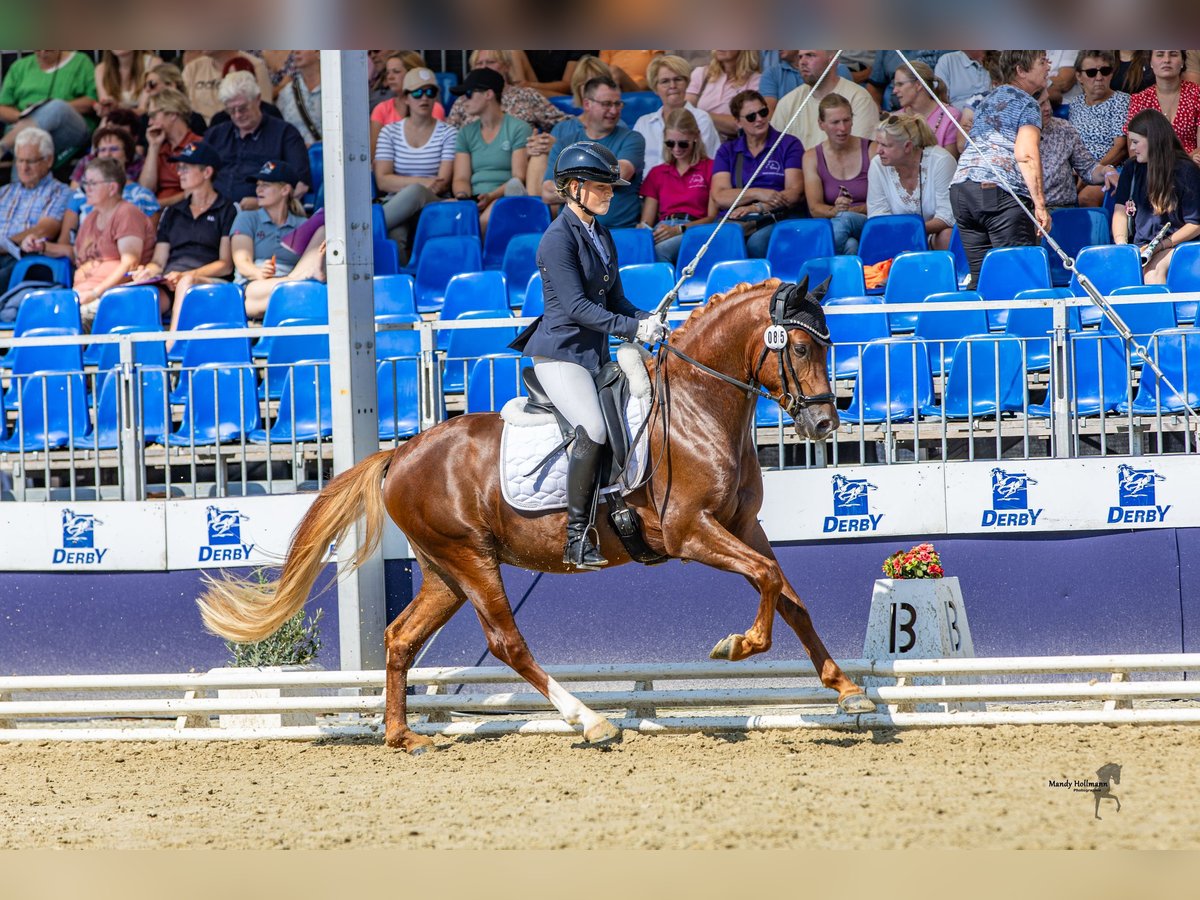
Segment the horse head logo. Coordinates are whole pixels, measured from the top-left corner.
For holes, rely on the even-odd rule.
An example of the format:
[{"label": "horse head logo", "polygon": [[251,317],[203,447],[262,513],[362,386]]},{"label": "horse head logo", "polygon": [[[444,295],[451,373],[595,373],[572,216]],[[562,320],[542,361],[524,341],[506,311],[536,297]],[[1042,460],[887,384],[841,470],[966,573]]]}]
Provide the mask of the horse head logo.
[{"label": "horse head logo", "polygon": [[1138,470],[1127,464],[1120,464],[1118,468],[1119,490],[1123,498],[1130,498],[1142,496],[1153,491],[1153,486],[1156,481],[1166,480],[1164,476],[1149,469]]},{"label": "horse head logo", "polygon": [[210,544],[231,543],[239,543],[241,539],[240,532],[240,522],[249,518],[237,510],[222,510],[214,506],[208,506],[206,510],[209,539]]},{"label": "horse head logo", "polygon": [[63,537],[64,547],[91,547],[93,541],[94,525],[104,523],[92,514],[78,514],[69,509],[63,509],[62,514]]},{"label": "horse head logo", "polygon": [[1023,473],[1009,473],[999,468],[992,468],[992,487],[997,497],[1008,498],[1021,491],[1027,489],[1028,485],[1036,485],[1038,481]]},{"label": "horse head logo", "polygon": [[870,490],[876,490],[877,486],[865,480],[850,480],[841,475],[834,475],[833,480],[833,489],[834,495],[839,504],[849,504],[858,502],[863,499]]},{"label": "horse head logo", "polygon": [[1092,790],[1095,801],[1095,818],[1100,819],[1099,812],[1100,800],[1105,799],[1111,799],[1117,804],[1117,813],[1122,808],[1118,797],[1111,790],[1113,784],[1119,784],[1121,775],[1121,765],[1114,763],[1108,763],[1097,770],[1096,786]]}]

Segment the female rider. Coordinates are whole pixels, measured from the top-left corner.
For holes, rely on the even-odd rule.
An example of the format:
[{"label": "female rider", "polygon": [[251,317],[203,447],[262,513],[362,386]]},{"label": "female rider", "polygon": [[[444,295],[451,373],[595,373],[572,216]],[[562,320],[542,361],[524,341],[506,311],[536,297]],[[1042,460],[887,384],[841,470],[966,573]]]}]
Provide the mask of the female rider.
[{"label": "female rider", "polygon": [[545,312],[510,345],[533,359],[536,377],[558,410],[576,430],[568,456],[567,501],[568,516],[564,563],[578,569],[595,569],[608,564],[592,538],[592,516],[601,452],[607,436],[593,377],[609,358],[608,335],[653,342],[665,336],[667,329],[663,320],[634,306],[623,294],[614,243],[607,228],[595,219],[608,210],[615,187],[629,184],[621,177],[618,159],[606,148],[592,141],[580,141],[564,149],[555,162],[555,188],[566,204],[562,212],[547,229],[538,247],[537,264],[542,274]]}]

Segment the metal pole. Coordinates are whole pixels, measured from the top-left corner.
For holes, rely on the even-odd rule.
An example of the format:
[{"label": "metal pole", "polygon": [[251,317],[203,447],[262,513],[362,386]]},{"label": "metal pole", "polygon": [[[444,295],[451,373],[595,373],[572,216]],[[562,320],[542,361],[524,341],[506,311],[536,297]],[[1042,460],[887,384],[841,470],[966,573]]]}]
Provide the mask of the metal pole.
[{"label": "metal pole", "polygon": [[[333,427],[334,471],[338,475],[379,449],[376,384],[372,246],[369,186],[369,138],[366,53],[362,51],[322,51],[322,97],[330,351]],[[340,663],[343,669],[379,668],[384,665],[383,630],[386,625],[383,560],[379,553],[338,584]],[[361,539],[360,525],[355,525],[337,549],[339,560],[352,558]]]},{"label": "metal pole", "polygon": [[1053,437],[1053,458],[1067,458],[1073,455],[1073,445],[1071,440],[1070,396],[1073,370],[1069,345],[1068,308],[1064,300],[1058,299],[1053,302],[1053,326],[1051,346],[1051,360],[1052,372],[1049,389],[1052,393]]},{"label": "metal pole", "polygon": [[[142,432],[141,424],[143,420],[141,380],[135,366],[134,343],[124,336],[119,343],[120,383],[118,415],[120,424],[119,453],[123,484],[122,501],[136,501],[145,499]],[[169,497],[169,483],[167,489]]]}]

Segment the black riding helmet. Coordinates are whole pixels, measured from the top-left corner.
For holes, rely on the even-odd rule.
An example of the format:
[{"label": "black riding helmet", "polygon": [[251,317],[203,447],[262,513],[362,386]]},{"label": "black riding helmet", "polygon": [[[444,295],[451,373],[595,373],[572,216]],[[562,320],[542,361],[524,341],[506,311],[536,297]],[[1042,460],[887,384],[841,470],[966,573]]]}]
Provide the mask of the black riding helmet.
[{"label": "black riding helmet", "polygon": [[612,185],[616,187],[627,186],[631,183],[620,177],[619,161],[609,149],[598,143],[591,141],[579,141],[563,149],[556,160],[554,174],[556,188],[561,192],[565,190],[569,181],[573,179],[590,181]]}]

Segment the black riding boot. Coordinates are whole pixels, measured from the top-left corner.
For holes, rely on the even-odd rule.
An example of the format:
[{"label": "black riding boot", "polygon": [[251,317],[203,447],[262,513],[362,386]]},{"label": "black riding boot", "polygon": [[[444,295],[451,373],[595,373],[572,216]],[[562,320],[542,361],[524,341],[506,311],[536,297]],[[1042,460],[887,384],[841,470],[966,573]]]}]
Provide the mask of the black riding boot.
[{"label": "black riding boot", "polygon": [[575,437],[568,456],[567,491],[567,505],[568,513],[567,538],[564,550],[564,563],[580,569],[597,569],[608,564],[592,540],[593,528],[594,502],[598,486],[598,467],[604,445],[592,441],[583,426],[577,426]]}]

